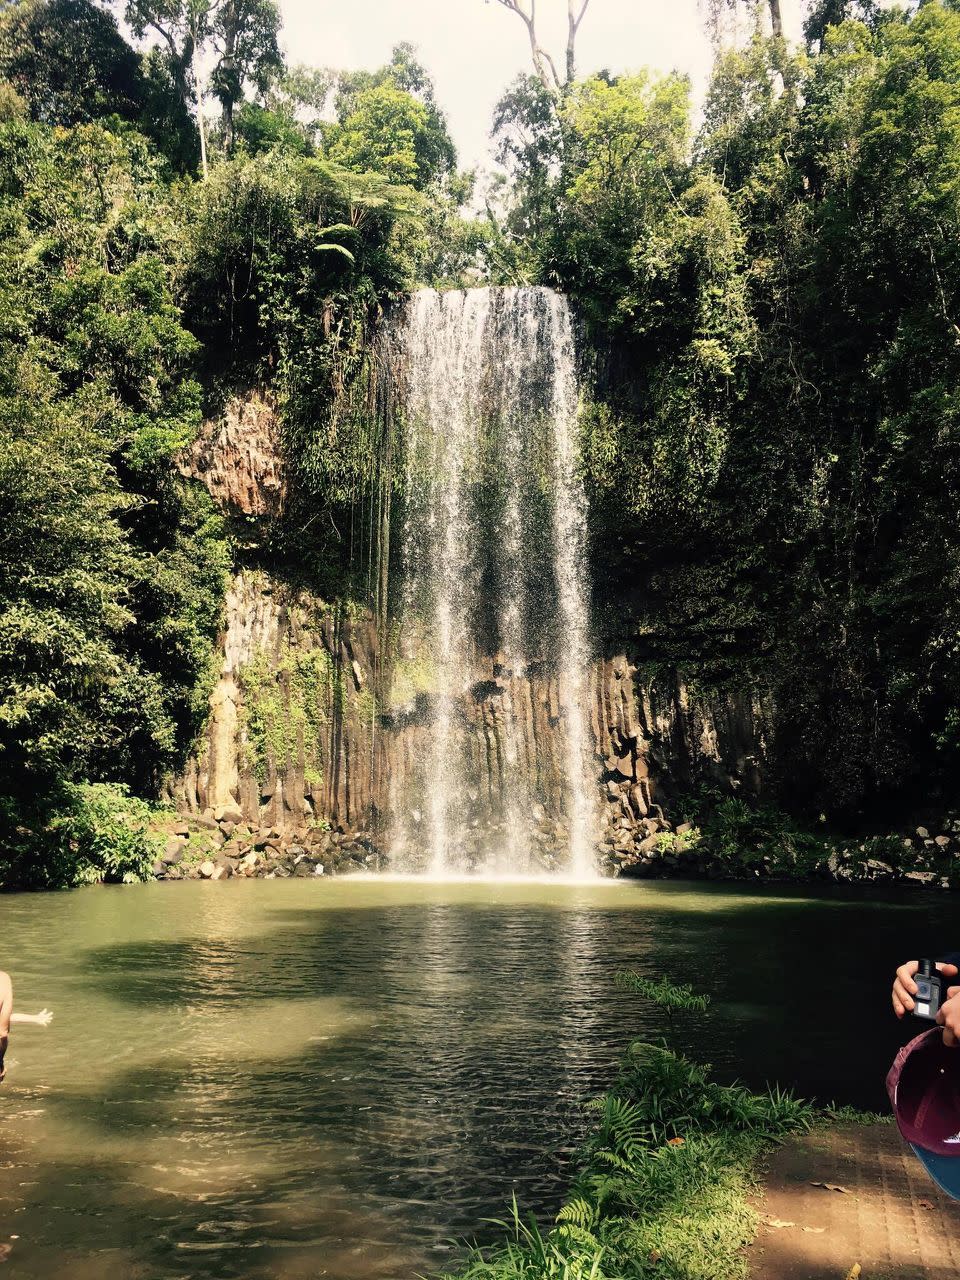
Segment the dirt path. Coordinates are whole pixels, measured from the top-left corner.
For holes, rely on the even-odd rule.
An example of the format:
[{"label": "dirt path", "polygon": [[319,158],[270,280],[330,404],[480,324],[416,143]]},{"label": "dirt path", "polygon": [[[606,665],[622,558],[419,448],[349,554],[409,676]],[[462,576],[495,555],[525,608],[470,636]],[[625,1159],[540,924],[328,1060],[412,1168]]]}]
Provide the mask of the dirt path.
[{"label": "dirt path", "polygon": [[[926,1175],[891,1123],[866,1126],[844,1126],[817,1132],[783,1148],[771,1159],[765,1195],[758,1205],[763,1221],[751,1254],[751,1275],[757,1280],[845,1280],[849,1275],[864,1280],[958,1280],[960,1276],[960,1204],[945,1196]],[[831,1184],[844,1190],[832,1190],[813,1183]]]}]

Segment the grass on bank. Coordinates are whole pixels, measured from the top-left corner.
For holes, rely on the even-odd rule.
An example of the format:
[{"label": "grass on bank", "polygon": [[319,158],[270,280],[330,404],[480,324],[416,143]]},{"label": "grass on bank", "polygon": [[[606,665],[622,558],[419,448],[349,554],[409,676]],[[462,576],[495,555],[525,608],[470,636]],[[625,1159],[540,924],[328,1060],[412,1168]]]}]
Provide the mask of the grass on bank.
[{"label": "grass on bank", "polygon": [[[545,1229],[522,1219],[515,1201],[511,1221],[500,1223],[505,1238],[493,1247],[473,1249],[460,1270],[446,1275],[443,1280],[563,1280],[738,1280],[749,1273],[744,1248],[755,1236],[758,1219],[748,1200],[758,1186],[763,1156],[788,1135],[808,1130],[815,1116],[812,1107],[775,1087],[757,1095],[742,1087],[721,1085],[710,1079],[709,1067],[696,1064],[665,1045],[637,1042],[628,1049],[612,1089],[592,1104],[598,1125],[584,1148],[582,1167],[552,1227]],[[706,998],[668,982],[652,983],[633,974],[619,975],[618,985],[647,996],[672,1015],[705,1009]]]}]

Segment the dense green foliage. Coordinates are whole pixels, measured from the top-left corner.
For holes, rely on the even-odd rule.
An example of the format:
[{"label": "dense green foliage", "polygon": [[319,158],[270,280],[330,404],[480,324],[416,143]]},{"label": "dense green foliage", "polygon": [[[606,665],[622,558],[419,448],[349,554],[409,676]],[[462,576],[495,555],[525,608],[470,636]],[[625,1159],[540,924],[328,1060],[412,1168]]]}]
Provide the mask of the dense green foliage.
[{"label": "dense green foliage", "polygon": [[31,800],[79,772],[149,788],[197,728],[227,559],[220,523],[206,497],[173,479],[170,454],[192,437],[200,417],[200,388],[189,372],[197,342],[182,326],[171,293],[174,247],[165,187],[156,160],[140,137],[125,138],[93,124],[55,131],[14,118],[0,125],[3,324],[0,333],[0,430],[3,440],[0,480],[4,542],[0,571],[0,748],[5,792]]},{"label": "dense green foliage", "polygon": [[152,832],[151,827],[163,813],[142,800],[132,797],[124,787],[98,783],[69,788],[66,810],[55,820],[54,831],[62,843],[64,862],[62,879],[76,883],[108,882],[126,883],[145,879],[162,848],[163,837]]},{"label": "dense green foliage", "polygon": [[0,857],[0,884],[37,889],[73,887],[97,882],[130,883],[146,879],[163,846],[163,837],[157,833],[158,822],[169,815],[147,802],[131,795],[125,786],[104,783],[66,784],[57,787],[55,805],[45,795],[43,805],[32,805],[29,800],[0,797],[0,813],[6,825]]},{"label": "dense green foliage", "polygon": [[[226,571],[242,561],[295,573],[328,599],[373,597],[381,610],[397,444],[378,375],[382,318],[416,283],[546,282],[570,292],[580,316],[589,396],[583,419],[600,624],[653,668],[678,666],[705,685],[756,685],[775,705],[781,800],[795,810],[856,823],[887,799],[951,803],[960,756],[960,561],[957,385],[960,378],[960,13],[934,0],[913,14],[825,4],[810,10],[806,52],[760,37],[719,54],[701,128],[695,133],[687,81],[676,75],[589,76],[553,92],[523,77],[502,98],[493,121],[501,178],[482,187],[485,212],[464,217],[474,175],[462,173],[428,74],[404,44],[379,71],[342,73],[281,65],[272,0],[131,0],[125,14],[144,51],[129,45],[110,12],[87,0],[10,0],[0,14],[0,408],[3,550],[0,556],[0,799],[10,820],[41,842],[79,782],[119,783],[149,797],[184,757],[204,717]],[[281,518],[230,521],[177,472],[176,457],[232,391],[268,385],[278,405],[291,482]],[[221,115],[204,129],[209,172],[199,173],[198,68],[203,62]],[[702,841],[728,847],[730,807],[699,817]],[[821,857],[824,845],[791,838],[797,865]]]},{"label": "dense green foliage", "polygon": [[[705,786],[696,794],[676,799],[676,808],[688,818],[682,835],[667,831],[659,833],[643,867],[625,872],[646,877],[675,876],[711,879],[810,883],[815,881],[901,883],[960,888],[960,868],[950,842],[892,833],[847,833],[828,827],[823,816],[815,824],[775,804]],[[951,833],[960,830],[955,818],[944,823]]]},{"label": "dense green foliage", "polygon": [[[670,1277],[676,1280],[734,1280],[748,1273],[744,1247],[755,1235],[757,1216],[746,1198],[755,1188],[761,1155],[787,1134],[807,1129],[813,1116],[810,1107],[776,1090],[758,1096],[739,1086],[721,1086],[710,1079],[709,1071],[662,1044],[637,1043],[631,1045],[612,1090],[592,1105],[599,1123],[584,1148],[582,1167],[554,1225],[544,1233],[535,1222],[523,1223],[515,1207],[506,1243],[475,1252],[456,1275],[462,1280],[522,1280]],[[659,1004],[702,1011],[705,1004],[687,989],[638,983],[635,975],[624,975],[623,987],[640,991]]]},{"label": "dense green foliage", "polygon": [[[455,270],[472,245],[456,210],[470,183],[455,173],[455,154],[428,77],[405,47],[381,73],[333,78],[282,70],[275,54],[276,13],[270,5],[130,6],[134,30],[166,30],[171,40],[142,57],[124,41],[112,16],[87,0],[15,0],[0,16],[0,258],[0,395],[2,547],[0,558],[0,805],[15,835],[0,867],[0,885],[75,883],[96,867],[119,878],[146,865],[118,847],[115,860],[82,852],[89,840],[75,834],[79,782],[116,783],[149,797],[184,758],[205,718],[227,570],[239,559],[287,558],[314,587],[347,598],[366,572],[379,532],[361,515],[391,482],[379,415],[370,413],[372,334],[384,308],[422,277]],[[280,407],[293,479],[283,521],[229,525],[199,485],[178,478],[176,459],[231,390],[271,384]],[[189,172],[196,163],[194,52],[207,43],[220,52],[214,89],[224,108],[224,123],[206,139],[212,166],[206,179]],[[262,102],[234,111],[248,84],[263,90]],[[332,92],[337,122],[319,119]],[[318,113],[311,127],[300,108],[309,100]],[[254,118],[265,126],[252,146]]]},{"label": "dense green foliage", "polygon": [[[365,581],[377,549],[378,528],[371,535],[371,509],[382,503],[383,487],[392,484],[390,428],[370,406],[376,402],[376,333],[386,311],[420,280],[436,282],[456,277],[475,256],[478,235],[457,213],[469,187],[469,177],[455,174],[455,153],[425,72],[402,45],[389,65],[377,74],[342,75],[334,85],[300,73],[286,78],[268,108],[259,109],[258,128],[273,129],[279,144],[261,151],[259,143],[216,166],[206,183],[194,185],[183,200],[187,242],[183,292],[186,322],[204,343],[206,380],[228,386],[258,380],[271,384],[281,407],[287,455],[294,483],[285,516],[261,537],[269,556],[310,581],[324,596],[348,596]],[[320,108],[331,93],[338,120],[305,126],[290,112],[305,100]]]},{"label": "dense green foliage", "polygon": [[115,128],[128,124],[147,135],[178,172],[192,168],[198,156],[196,129],[165,61],[156,50],[141,56],[124,41],[113,15],[88,0],[11,0],[0,11],[0,74],[22,99],[34,119],[67,126],[108,118]]},{"label": "dense green foliage", "polygon": [[396,183],[426,190],[455,174],[456,153],[443,115],[435,103],[432,83],[409,45],[398,46],[389,65],[376,73],[358,72],[341,76],[337,87],[336,102],[337,125],[327,130],[326,145],[331,159],[359,172],[376,172]]},{"label": "dense green foliage", "polygon": [[220,142],[227,155],[232,153],[235,142],[235,112],[249,83],[264,92],[274,76],[282,70],[283,63],[278,44],[279,12],[273,0],[126,0],[125,17],[136,37],[155,35],[160,37],[163,61],[184,107],[197,102],[201,95],[197,81],[198,69],[206,60],[212,63],[209,86],[222,107]]},{"label": "dense green foliage", "polygon": [[700,135],[688,146],[691,116],[685,83],[675,77],[596,78],[577,85],[554,112],[534,84],[518,85],[499,108],[498,136],[517,183],[503,223],[513,259],[530,277],[559,283],[578,301],[596,357],[597,393],[586,420],[601,602],[622,613],[624,583],[632,590],[642,656],[723,684],[757,681],[772,693],[785,795],[793,802],[854,818],[880,803],[949,797],[957,766],[960,647],[956,389],[960,367],[956,306],[960,282],[960,13],[932,2],[912,16],[891,11],[860,21],[824,11],[810,29],[818,48],[799,55],[758,36],[745,48],[719,54]]}]

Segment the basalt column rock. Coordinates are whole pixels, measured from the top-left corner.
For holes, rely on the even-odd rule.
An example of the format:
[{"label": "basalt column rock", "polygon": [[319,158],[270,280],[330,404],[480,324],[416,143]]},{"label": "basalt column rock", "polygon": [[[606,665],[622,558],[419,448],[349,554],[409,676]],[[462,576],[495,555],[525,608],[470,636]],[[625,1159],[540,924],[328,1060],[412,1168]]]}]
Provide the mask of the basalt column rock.
[{"label": "basalt column rock", "polygon": [[[416,799],[425,761],[431,760],[431,736],[436,697],[429,668],[381,674],[376,631],[371,618],[344,612],[255,572],[238,574],[228,590],[219,679],[211,696],[209,721],[198,753],[169,788],[168,798],[187,814],[234,817],[252,829],[276,831],[279,842],[298,843],[319,822],[373,833],[383,854],[393,847],[382,815],[403,812],[407,853],[426,850],[426,813]],[[673,672],[646,676],[623,650],[604,657],[588,668],[589,731],[598,813],[595,839],[602,861],[638,850],[664,828],[678,798],[704,782],[728,793],[761,794],[771,752],[772,707],[757,693],[693,690]],[[456,834],[468,869],[488,866],[489,849],[523,847],[530,852],[530,869],[561,869],[568,836],[562,682],[550,667],[511,668],[502,653],[472,657],[473,677],[452,710],[468,752],[471,783],[458,808]],[[503,800],[518,772],[525,778],[526,806],[508,811]],[[442,790],[450,781],[441,767],[432,782]]]},{"label": "basalt column rock", "polygon": [[714,785],[719,791],[758,797],[764,788],[772,747],[773,706],[758,690],[693,690],[677,673],[665,672],[643,677],[624,651],[601,659],[594,672],[594,700],[591,726],[605,807],[600,823],[607,832],[607,843],[621,831],[651,839],[671,802],[702,784]]},{"label": "basalt column rock", "polygon": [[220,818],[228,811],[249,825],[291,835],[323,819],[359,829],[377,813],[385,741],[378,728],[374,680],[378,658],[376,630],[369,618],[354,616],[252,570],[235,576],[227,591],[219,677],[210,699],[210,715],[199,749],[180,776],[169,783],[168,798],[183,811]]},{"label": "basalt column rock", "polygon": [[[577,395],[572,330],[564,301],[548,290],[475,290],[464,294],[419,294],[401,344],[405,374],[394,391],[407,407],[406,509],[398,528],[404,571],[390,626],[377,626],[370,614],[328,603],[257,570],[237,573],[227,591],[219,667],[207,725],[195,754],[168,787],[168,798],[197,821],[244,828],[248,835],[299,848],[327,824],[375,841],[396,869],[568,870],[612,865],[663,831],[665,808],[701,782],[752,795],[761,792],[771,752],[772,709],[759,691],[707,692],[668,672],[646,675],[626,640],[609,640],[599,659],[589,636],[589,585],[585,554],[585,512],[575,464]],[[179,461],[181,472],[204,483],[221,507],[253,517],[282,516],[286,487],[276,415],[269,394],[253,391],[232,399]]]},{"label": "basalt column rock", "polygon": [[[600,862],[606,866],[615,852],[630,853],[668,827],[667,816],[678,819],[674,803],[703,783],[729,794],[760,795],[771,747],[772,707],[756,692],[694,690],[674,672],[647,676],[622,652],[604,657],[588,669],[584,683],[590,694],[589,733],[598,812],[595,840]],[[514,672],[505,667],[502,656],[473,656],[474,679],[456,702],[453,716],[466,746],[471,784],[459,803],[456,835],[466,871],[487,869],[495,852],[523,846],[530,854],[527,870],[561,870],[569,830],[565,786],[562,683],[555,671],[541,665]],[[384,809],[395,814],[407,803],[402,841],[391,846],[400,866],[408,866],[427,851],[426,814],[418,799],[424,761],[428,760],[436,694],[427,683],[383,714],[387,789],[381,798]],[[527,803],[522,811],[508,808],[510,775],[519,770],[524,774]],[[448,785],[442,769],[433,780],[437,787]]]}]

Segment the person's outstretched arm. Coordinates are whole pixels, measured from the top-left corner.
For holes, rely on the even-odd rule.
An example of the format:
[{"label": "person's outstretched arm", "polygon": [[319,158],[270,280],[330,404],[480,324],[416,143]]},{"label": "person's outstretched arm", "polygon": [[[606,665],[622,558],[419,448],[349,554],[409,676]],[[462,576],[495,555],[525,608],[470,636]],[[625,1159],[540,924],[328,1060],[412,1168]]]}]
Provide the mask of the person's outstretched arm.
[{"label": "person's outstretched arm", "polygon": [[10,1024],[13,1012],[13,991],[11,978],[6,972],[0,971],[0,1039],[4,1039],[8,1036]]},{"label": "person's outstretched arm", "polygon": [[48,1025],[52,1021],[53,1015],[52,1011],[44,1009],[38,1013],[33,1015],[21,1013],[12,1013],[10,1017],[10,1022],[18,1024],[31,1024],[44,1026]]}]

